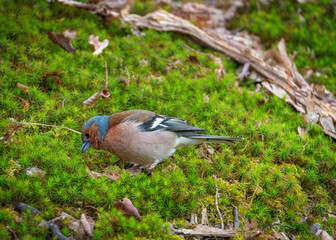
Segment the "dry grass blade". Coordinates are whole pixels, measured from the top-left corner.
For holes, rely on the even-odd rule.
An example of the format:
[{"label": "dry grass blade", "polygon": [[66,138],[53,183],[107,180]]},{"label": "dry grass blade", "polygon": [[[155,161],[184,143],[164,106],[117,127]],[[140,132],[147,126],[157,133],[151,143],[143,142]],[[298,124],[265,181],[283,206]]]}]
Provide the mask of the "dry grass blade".
[{"label": "dry grass blade", "polygon": [[81,132],[74,130],[70,128],[61,126],[46,124],[37,123],[23,122],[18,122],[12,118],[11,119],[10,118],[11,122],[19,124],[28,125],[35,125],[40,126],[53,127],[66,129],[70,131],[74,132],[78,134],[81,134]]}]

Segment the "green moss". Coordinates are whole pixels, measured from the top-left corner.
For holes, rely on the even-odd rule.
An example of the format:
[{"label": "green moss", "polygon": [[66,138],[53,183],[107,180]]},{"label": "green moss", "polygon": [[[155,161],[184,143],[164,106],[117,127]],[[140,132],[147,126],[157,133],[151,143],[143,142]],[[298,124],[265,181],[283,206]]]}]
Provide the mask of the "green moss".
[{"label": "green moss", "polygon": [[[207,55],[198,55],[199,66],[190,62],[188,56],[195,53],[184,48],[184,44],[218,56],[222,55],[203,48],[184,37],[173,33],[161,33],[151,30],[144,30],[144,37],[133,36],[129,28],[121,29],[118,21],[106,25],[97,17],[86,12],[43,1],[20,2],[2,1],[0,5],[0,71],[1,75],[0,88],[0,130],[3,134],[16,130],[13,142],[0,142],[0,199],[3,205],[0,209],[0,238],[8,239],[12,237],[6,226],[14,230],[18,236],[33,239],[43,239],[50,233],[37,227],[42,218],[50,220],[64,211],[77,218],[87,209],[77,209],[78,202],[99,208],[99,214],[93,215],[97,221],[94,236],[97,240],[114,237],[129,239],[134,238],[176,238],[169,232],[168,221],[174,221],[177,226],[185,226],[185,219],[192,213],[200,214],[202,208],[207,207],[211,225],[220,224],[215,206],[215,173],[220,194],[219,205],[227,222],[232,221],[232,207],[239,205],[241,210],[249,219],[256,218],[260,226],[278,219],[295,227],[295,233],[302,239],[307,239],[307,227],[297,223],[307,212],[311,212],[330,233],[335,225],[333,219],[321,220],[327,211],[335,211],[334,201],[335,197],[336,163],[335,145],[321,130],[320,126],[309,126],[309,137],[302,139],[297,135],[297,126],[304,126],[304,119],[282,100],[264,93],[253,93],[244,87],[241,94],[234,88],[236,63],[229,60],[223,60],[227,73],[224,78],[218,80],[214,70],[218,67]],[[174,157],[158,165],[151,176],[144,173],[131,177],[129,173],[112,164],[118,159],[109,153],[91,149],[85,154],[80,154],[81,138],[74,133],[56,128],[19,126],[10,123],[9,118],[25,121],[61,125],[78,130],[87,119],[98,114],[109,114],[130,109],[145,109],[168,115],[180,117],[199,127],[207,128],[210,134],[241,136],[246,139],[233,147],[222,145],[212,145],[216,151],[212,156],[205,156],[201,146],[179,148]],[[257,14],[256,5],[252,2],[250,13],[240,18],[249,30],[262,36],[263,41],[272,43],[294,31],[298,31],[288,43],[290,51],[301,49],[296,60],[299,67],[312,66],[321,69],[328,68],[329,79],[319,79],[334,90],[334,69],[330,61],[333,53],[319,48],[332,45],[333,31],[312,32],[305,27],[299,29],[297,20],[284,21],[284,16],[291,16],[297,5],[289,3],[278,10],[276,3],[271,4],[269,13],[265,6]],[[77,31],[78,37],[72,42],[78,53],[73,56],[51,42],[46,35],[50,31],[63,32],[67,27]],[[99,100],[93,108],[84,108],[82,102],[103,87],[105,78],[104,61],[108,62],[109,69],[111,100],[107,101]],[[144,218],[142,222],[122,216],[112,205],[124,197],[130,198]],[[307,17],[312,16],[328,30],[331,24],[330,18],[318,17],[329,11],[328,4],[324,3],[315,9],[305,4],[300,5]],[[11,200],[24,202],[41,210],[41,216],[20,213],[22,221],[14,220],[18,214],[8,205]],[[94,57],[87,42],[90,34],[98,35],[101,39],[109,39],[110,43],[101,56]],[[93,179],[88,176],[87,167],[93,171],[102,172],[112,170],[120,172],[120,179],[114,182],[104,177]],[[29,109],[23,109],[18,96],[28,101],[27,95],[15,86],[17,82],[27,85],[33,102]],[[36,166],[46,171],[46,176],[29,178],[23,169]],[[142,13],[151,8],[136,2],[135,12]],[[309,60],[307,47],[313,49],[319,57],[314,61]],[[64,226],[61,231],[68,236],[72,236],[72,232]],[[167,68],[178,60],[182,62],[167,72]],[[209,96],[210,101],[207,105],[203,101],[203,93]],[[246,201],[251,207],[243,207],[244,192],[246,192]],[[128,78],[131,82],[129,87],[121,81]],[[312,40],[308,37],[304,34],[313,34]],[[280,9],[286,9],[285,13],[279,14]],[[264,104],[263,98],[270,99]],[[319,44],[314,40],[319,36]],[[61,102],[67,98],[63,107]]]}]

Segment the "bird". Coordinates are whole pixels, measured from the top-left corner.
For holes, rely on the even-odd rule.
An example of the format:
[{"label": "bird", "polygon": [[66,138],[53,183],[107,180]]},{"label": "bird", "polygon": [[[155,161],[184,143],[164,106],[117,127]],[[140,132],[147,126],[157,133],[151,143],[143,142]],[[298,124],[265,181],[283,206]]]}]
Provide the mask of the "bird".
[{"label": "bird", "polygon": [[126,162],[132,163],[139,167],[143,167],[148,170],[153,170],[155,166],[174,154],[176,148],[180,147],[205,143],[217,143],[231,145],[235,145],[237,141],[243,140],[243,137],[234,137],[224,136],[206,135],[199,133],[207,131],[206,129],[195,127],[187,124],[185,120],[179,118],[158,114],[154,112],[146,110],[130,110],[108,115],[99,115],[91,118],[83,124],[81,134],[82,142],[81,153],[83,153],[90,147],[99,150],[104,150],[110,152]]}]

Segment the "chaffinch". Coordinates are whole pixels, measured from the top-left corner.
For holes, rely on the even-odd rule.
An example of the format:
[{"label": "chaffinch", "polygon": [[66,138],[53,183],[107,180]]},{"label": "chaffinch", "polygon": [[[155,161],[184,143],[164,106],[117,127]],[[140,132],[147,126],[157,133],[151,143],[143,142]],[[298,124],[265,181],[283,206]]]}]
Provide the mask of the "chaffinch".
[{"label": "chaffinch", "polygon": [[230,145],[235,145],[236,141],[244,140],[240,137],[235,137],[204,135],[197,132],[208,130],[189,125],[182,119],[157,114],[153,112],[144,110],[130,110],[107,116],[96,116],[89,119],[82,127],[82,138],[83,144],[81,150],[82,153],[91,147],[108,151],[114,154],[124,161],[143,166],[150,170],[154,168],[157,164],[163,161],[167,158],[173,155],[177,147],[207,143],[222,143]]}]

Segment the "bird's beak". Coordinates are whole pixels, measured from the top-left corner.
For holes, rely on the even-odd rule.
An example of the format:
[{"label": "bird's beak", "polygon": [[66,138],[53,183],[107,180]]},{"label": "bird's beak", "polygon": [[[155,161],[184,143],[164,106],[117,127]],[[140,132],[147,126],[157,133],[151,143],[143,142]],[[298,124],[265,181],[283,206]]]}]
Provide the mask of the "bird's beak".
[{"label": "bird's beak", "polygon": [[90,144],[90,142],[88,141],[83,141],[83,144],[81,148],[81,153],[83,153],[89,148]]}]

